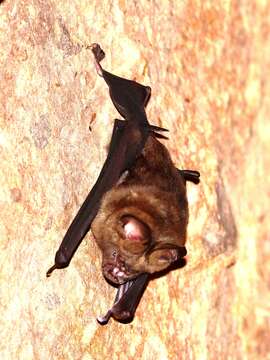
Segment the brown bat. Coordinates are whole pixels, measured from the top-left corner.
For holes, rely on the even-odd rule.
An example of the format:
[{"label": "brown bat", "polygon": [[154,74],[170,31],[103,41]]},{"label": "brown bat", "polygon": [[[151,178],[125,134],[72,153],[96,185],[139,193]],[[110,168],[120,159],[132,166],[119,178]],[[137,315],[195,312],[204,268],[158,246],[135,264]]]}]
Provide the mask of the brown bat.
[{"label": "brown bat", "polygon": [[133,318],[137,305],[147,283],[149,275],[166,269],[173,263],[186,255],[185,243],[188,220],[188,206],[186,194],[186,180],[198,184],[200,175],[197,171],[176,169],[166,148],[157,138],[167,138],[159,132],[168,131],[156,126],[150,125],[146,117],[145,108],[150,98],[151,89],[136,82],[118,77],[104,70],[99,63],[106,56],[98,44],[93,44],[91,48],[95,58],[95,64],[99,75],[103,77],[108,85],[111,98],[117,110],[127,121],[115,120],[114,128],[107,158],[98,179],[69,228],[56,254],[54,266],[47,271],[49,277],[54,269],[67,267],[71,259],[80,243],[90,227],[97,243],[102,252],[102,269],[104,277],[114,284],[119,285],[114,305],[105,316],[97,318],[101,324],[105,324],[111,316],[120,321],[127,321]]}]

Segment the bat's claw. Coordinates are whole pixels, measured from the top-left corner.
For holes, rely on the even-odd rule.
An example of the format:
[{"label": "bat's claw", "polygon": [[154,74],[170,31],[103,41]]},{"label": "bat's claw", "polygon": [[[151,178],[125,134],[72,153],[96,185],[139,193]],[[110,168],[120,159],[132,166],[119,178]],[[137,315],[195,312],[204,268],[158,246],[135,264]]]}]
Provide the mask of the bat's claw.
[{"label": "bat's claw", "polygon": [[167,139],[169,138],[159,133],[160,132],[168,132],[169,130],[158,126],[152,125],[147,124],[146,127],[149,130],[151,134],[157,138],[163,139]]},{"label": "bat's claw", "polygon": [[97,320],[100,325],[106,325],[108,322],[111,316],[112,315],[110,310],[109,310],[106,315],[102,317],[102,316],[97,317]]},{"label": "bat's claw", "polygon": [[153,133],[151,134],[157,138],[164,139],[164,140],[168,140],[168,137],[165,136],[156,132],[152,131],[151,133]]},{"label": "bat's claw", "polygon": [[86,47],[86,49],[90,49],[92,52],[95,58],[95,64],[98,75],[100,75],[102,78],[103,76],[103,71],[101,66],[100,63],[104,58],[105,57],[105,53],[102,49],[99,44],[95,43],[94,43],[89,46]]},{"label": "bat's claw", "polygon": [[46,276],[46,277],[50,277],[52,273],[56,268],[57,270],[57,266],[55,265],[54,265],[47,271]]},{"label": "bat's claw", "polygon": [[68,255],[67,250],[64,246],[63,248],[60,247],[56,253],[55,258],[55,262],[53,266],[47,271],[46,276],[49,277],[51,276],[52,272],[56,269],[62,269],[68,266],[70,261],[70,257]]},{"label": "bat's claw", "polygon": [[167,132],[169,131],[168,129],[153,125],[147,125],[148,128],[152,131],[165,132],[163,131]]},{"label": "bat's claw", "polygon": [[198,171],[190,170],[178,170],[184,178],[186,181],[190,181],[194,183],[195,184],[199,184],[200,182],[200,173]]}]

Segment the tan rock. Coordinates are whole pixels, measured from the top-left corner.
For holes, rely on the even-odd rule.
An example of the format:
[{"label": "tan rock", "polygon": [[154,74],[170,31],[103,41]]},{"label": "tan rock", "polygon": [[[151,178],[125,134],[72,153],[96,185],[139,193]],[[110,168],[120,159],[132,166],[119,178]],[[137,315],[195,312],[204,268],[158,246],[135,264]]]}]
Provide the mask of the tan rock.
[{"label": "tan rock", "polygon": [[[0,359],[200,359],[266,359],[270,357],[269,333],[270,329],[270,237],[268,221],[270,194],[269,170],[270,166],[270,96],[270,39],[270,5],[268,1],[254,0],[240,3],[228,1],[159,1],[39,1],[5,1],[0,2],[0,202],[1,328]],[[119,75],[136,80],[152,87],[152,96],[148,109],[149,121],[170,129],[170,140],[166,142],[177,167],[198,169],[201,173],[201,185],[188,184],[190,215],[187,266],[149,283],[132,324],[124,325],[111,321],[105,328],[98,325],[95,318],[111,306],[115,291],[103,280],[100,269],[100,253],[89,232],[67,270],[58,271],[48,280],[45,276],[68,225],[94,182],[105,158],[114,118],[118,116],[109,99],[106,86],[96,75],[89,51],[84,48],[92,42],[99,42],[107,53],[103,66]],[[91,122],[92,132],[87,129]]]}]

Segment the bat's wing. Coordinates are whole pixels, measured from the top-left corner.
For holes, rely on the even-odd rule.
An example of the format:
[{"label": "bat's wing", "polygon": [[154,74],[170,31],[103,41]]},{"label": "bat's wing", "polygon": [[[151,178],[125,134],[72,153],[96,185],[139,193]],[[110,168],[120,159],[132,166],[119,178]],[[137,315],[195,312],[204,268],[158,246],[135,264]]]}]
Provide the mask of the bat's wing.
[{"label": "bat's wing", "polygon": [[145,112],[145,108],[147,105],[151,96],[151,89],[149,86],[145,86],[134,81],[123,78],[110,73],[103,69],[100,64],[101,60],[105,57],[105,54],[98,44],[92,44],[91,49],[95,59],[95,63],[97,70],[98,74],[103,77],[109,88],[109,92],[113,103],[118,111],[125,119],[140,123],[148,124]]},{"label": "bat's wing", "polygon": [[[128,80],[115,75],[103,70],[103,77],[109,87],[109,91],[111,99],[114,105],[120,114],[126,119],[131,118],[136,121],[148,123],[144,110],[148,103],[151,96],[151,89],[149,86],[145,86],[134,81]],[[138,118],[140,115],[141,119]]]},{"label": "bat's wing", "polygon": [[136,129],[132,126],[129,126],[130,123],[120,120],[116,120],[115,122],[108,155],[100,174],[94,186],[88,195],[71,224],[55,256],[55,265],[48,270],[47,275],[48,277],[54,269],[67,267],[71,259],[77,248],[88,231],[98,211],[101,199],[104,193],[114,186],[123,172],[133,163],[143,147],[147,133],[144,128],[139,130],[137,140],[132,142],[131,140],[134,136],[133,134]]}]

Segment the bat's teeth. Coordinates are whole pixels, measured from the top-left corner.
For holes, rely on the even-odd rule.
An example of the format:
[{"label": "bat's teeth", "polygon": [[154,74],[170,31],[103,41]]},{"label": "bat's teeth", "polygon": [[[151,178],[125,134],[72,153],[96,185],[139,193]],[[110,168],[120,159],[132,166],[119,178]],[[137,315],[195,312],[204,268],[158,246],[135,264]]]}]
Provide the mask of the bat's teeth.
[{"label": "bat's teeth", "polygon": [[114,274],[112,275],[117,275],[119,272],[119,268],[115,267],[112,272]]}]

